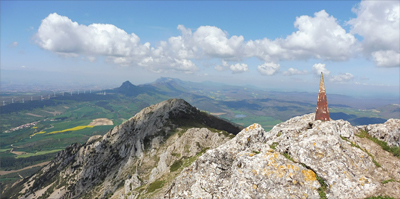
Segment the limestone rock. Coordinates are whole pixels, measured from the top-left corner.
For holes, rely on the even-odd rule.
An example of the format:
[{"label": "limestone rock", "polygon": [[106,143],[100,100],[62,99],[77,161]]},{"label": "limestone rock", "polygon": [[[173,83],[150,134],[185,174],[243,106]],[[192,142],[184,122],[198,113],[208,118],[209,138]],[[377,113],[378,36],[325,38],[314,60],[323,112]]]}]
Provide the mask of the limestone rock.
[{"label": "limestone rock", "polygon": [[[227,198],[319,198],[317,189],[325,183],[327,188],[324,192],[328,198],[363,198],[380,194],[388,187],[381,183],[397,174],[393,174],[377,166],[366,150],[358,145],[359,140],[353,135],[359,131],[348,122],[342,120],[332,121],[314,121],[315,114],[302,115],[277,125],[269,132],[265,132],[259,124],[254,124],[241,131],[236,137],[217,148],[207,152],[178,176],[163,197],[168,198],[209,198],[214,197]],[[385,194],[393,195],[396,191],[386,191]],[[400,163],[399,159],[393,158],[395,162]]]},{"label": "limestone rock", "polygon": [[367,131],[371,136],[376,138],[382,141],[385,141],[388,145],[392,147],[395,146],[400,147],[400,119],[390,119],[385,122],[386,123],[380,124],[373,124],[360,126],[356,127],[362,130]]}]

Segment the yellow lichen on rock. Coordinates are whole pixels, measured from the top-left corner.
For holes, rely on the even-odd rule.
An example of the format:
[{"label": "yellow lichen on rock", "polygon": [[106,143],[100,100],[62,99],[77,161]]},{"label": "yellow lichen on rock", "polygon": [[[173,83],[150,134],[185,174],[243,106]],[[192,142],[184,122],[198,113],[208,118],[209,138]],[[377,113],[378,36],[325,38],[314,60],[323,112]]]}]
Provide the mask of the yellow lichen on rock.
[{"label": "yellow lichen on rock", "polygon": [[253,184],[253,189],[257,189],[257,185]]},{"label": "yellow lichen on rock", "polygon": [[301,172],[304,176],[304,180],[308,182],[309,181],[316,181],[316,174],[311,170],[302,170]]}]

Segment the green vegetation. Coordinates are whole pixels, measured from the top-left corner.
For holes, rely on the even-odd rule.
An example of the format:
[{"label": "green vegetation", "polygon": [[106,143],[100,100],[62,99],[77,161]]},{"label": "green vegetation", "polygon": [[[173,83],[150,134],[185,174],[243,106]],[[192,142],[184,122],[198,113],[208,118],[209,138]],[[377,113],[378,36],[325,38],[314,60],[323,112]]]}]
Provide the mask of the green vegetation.
[{"label": "green vegetation", "polygon": [[183,165],[183,161],[181,159],[176,161],[171,165],[170,170],[170,172],[173,172],[177,170]]},{"label": "green vegetation", "polygon": [[355,147],[360,149],[366,153],[371,157],[373,162],[377,167],[381,167],[381,165],[377,162],[372,154],[371,154],[366,150],[362,148],[358,145],[353,142],[351,142],[346,138],[345,138],[341,136],[340,136],[342,139],[348,142],[350,142],[350,143],[352,147]]},{"label": "green vegetation", "polygon": [[270,144],[270,148],[274,149],[275,151],[276,146],[280,145],[279,144],[278,142],[273,142],[271,146]]},{"label": "green vegetation", "polygon": [[259,151],[251,151],[255,154],[259,154],[261,152]]},{"label": "green vegetation", "polygon": [[149,185],[147,189],[147,192],[150,193],[155,191],[155,190],[163,187],[165,182],[164,180],[159,180],[161,181],[156,181],[150,184]]},{"label": "green vegetation", "polygon": [[53,149],[55,150],[41,151],[34,153],[28,153],[20,155],[17,155],[16,158],[24,158],[34,156],[42,155],[52,153],[56,153],[64,149]]},{"label": "green vegetation", "polygon": [[390,180],[386,180],[382,181],[382,184],[385,184],[391,182],[397,182],[393,179],[388,179]]},{"label": "green vegetation", "polygon": [[284,158],[285,157],[293,162],[295,162],[287,152],[286,152],[284,153],[283,154]]},{"label": "green vegetation", "polygon": [[327,187],[327,185],[324,180],[320,177],[314,172],[316,175],[316,177],[320,185],[320,186],[317,191],[318,191],[319,194],[321,199],[327,199],[326,193]]},{"label": "green vegetation", "polygon": [[395,199],[395,198],[387,196],[375,196],[366,198],[367,199]]},{"label": "green vegetation", "polygon": [[360,133],[355,135],[361,138],[366,138],[372,141],[382,147],[382,149],[391,153],[395,156],[398,157],[400,157],[400,147],[392,147],[388,146],[386,142],[380,140],[369,135],[367,131],[361,130],[360,129]]}]

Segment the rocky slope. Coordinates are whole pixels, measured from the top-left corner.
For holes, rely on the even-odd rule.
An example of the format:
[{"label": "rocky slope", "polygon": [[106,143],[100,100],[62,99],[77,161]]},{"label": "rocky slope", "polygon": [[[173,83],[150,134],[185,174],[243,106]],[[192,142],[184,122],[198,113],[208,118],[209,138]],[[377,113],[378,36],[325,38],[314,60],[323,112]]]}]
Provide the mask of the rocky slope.
[{"label": "rocky slope", "polygon": [[361,130],[367,131],[371,136],[376,138],[387,143],[389,146],[393,146],[400,147],[400,119],[389,119],[383,124],[375,124],[359,126],[357,128]]},{"label": "rocky slope", "polygon": [[124,196],[129,197],[155,197],[159,192],[163,194],[167,184],[175,178],[183,168],[188,166],[198,157],[208,149],[215,148],[230,139],[241,130],[241,128],[200,111],[183,100],[171,99],[144,109],[126,122],[113,128],[103,136],[93,136],[83,145],[75,144],[68,147],[57,155],[54,160],[34,175],[19,182],[3,194],[1,198],[105,198],[109,197],[116,198]]},{"label": "rocky slope", "polygon": [[[320,122],[322,121],[314,121],[314,114],[310,114],[293,118],[276,126],[269,132],[265,132],[260,125],[254,124],[242,130],[236,137],[217,148],[208,151],[195,161],[191,166],[184,169],[180,175],[172,182],[164,196],[166,198],[317,198],[321,197],[336,198],[364,198],[372,196],[390,196],[396,198],[400,196],[400,159],[385,151],[378,145],[367,139],[358,137],[359,130],[348,122],[343,120]],[[385,132],[392,128],[387,125],[379,125]],[[394,125],[400,126],[399,121],[389,120]]]}]

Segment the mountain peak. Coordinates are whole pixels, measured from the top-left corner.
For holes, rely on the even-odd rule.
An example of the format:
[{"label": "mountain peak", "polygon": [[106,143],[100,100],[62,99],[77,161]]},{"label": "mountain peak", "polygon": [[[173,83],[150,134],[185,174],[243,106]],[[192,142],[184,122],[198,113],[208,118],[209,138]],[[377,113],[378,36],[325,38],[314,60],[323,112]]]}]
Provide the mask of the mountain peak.
[{"label": "mountain peak", "polygon": [[183,81],[177,78],[163,77],[161,77],[157,79],[154,83],[163,83],[174,82],[179,83]]},{"label": "mountain peak", "polygon": [[[126,194],[139,186],[149,184],[165,175],[172,173],[178,174],[181,169],[175,172],[176,167],[180,168],[184,166],[173,161],[188,164],[210,148],[214,148],[227,141],[234,136],[228,132],[236,134],[242,129],[233,124],[202,112],[182,99],[170,99],[143,109],[133,117],[122,124],[113,128],[103,136],[93,136],[84,144],[74,144],[61,151],[53,161],[40,170],[37,174],[20,182],[16,187],[30,187],[19,192],[13,192],[12,188],[7,194],[12,198],[19,198],[18,194],[23,195],[23,198],[37,197],[52,198],[103,198],[124,188]],[[129,85],[129,82],[123,84]],[[145,198],[150,196],[146,194]]]},{"label": "mountain peak", "polygon": [[124,89],[128,89],[136,87],[136,86],[129,81],[128,80],[124,82],[123,82],[121,86],[118,88]]}]

